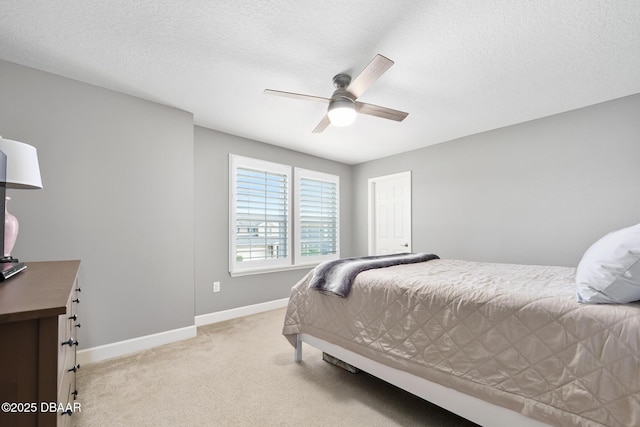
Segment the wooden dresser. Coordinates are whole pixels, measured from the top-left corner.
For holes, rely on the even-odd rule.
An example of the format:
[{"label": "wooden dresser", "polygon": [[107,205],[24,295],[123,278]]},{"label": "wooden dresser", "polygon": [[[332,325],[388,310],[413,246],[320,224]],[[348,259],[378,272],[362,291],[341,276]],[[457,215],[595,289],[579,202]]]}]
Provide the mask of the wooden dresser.
[{"label": "wooden dresser", "polygon": [[80,291],[77,280],[80,261],[27,262],[27,269],[0,284],[0,405],[0,426],[71,426],[74,413],[81,409],[80,405],[75,399],[77,395],[75,378],[78,367],[76,363],[77,330],[80,326],[76,312]]}]

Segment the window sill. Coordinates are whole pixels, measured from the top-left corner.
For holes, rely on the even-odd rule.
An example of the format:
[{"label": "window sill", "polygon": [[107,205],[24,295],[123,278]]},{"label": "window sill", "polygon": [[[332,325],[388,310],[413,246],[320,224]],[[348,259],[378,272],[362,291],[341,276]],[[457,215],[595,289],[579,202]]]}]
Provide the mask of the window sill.
[{"label": "window sill", "polygon": [[319,264],[317,263],[313,263],[309,264],[295,265],[290,266],[274,267],[251,269],[236,271],[229,273],[231,277],[236,277],[252,275],[261,274],[280,272],[293,270],[310,269]]}]

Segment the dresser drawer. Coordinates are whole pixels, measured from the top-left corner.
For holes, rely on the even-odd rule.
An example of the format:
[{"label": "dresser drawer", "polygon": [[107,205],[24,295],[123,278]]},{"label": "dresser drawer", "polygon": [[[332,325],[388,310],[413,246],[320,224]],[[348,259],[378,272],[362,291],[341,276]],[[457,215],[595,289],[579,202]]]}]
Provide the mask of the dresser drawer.
[{"label": "dresser drawer", "polygon": [[67,302],[66,314],[58,316],[58,332],[60,340],[58,352],[58,400],[56,403],[60,406],[57,425],[62,426],[72,425],[73,411],[68,414],[63,411],[74,407],[75,398],[77,394],[76,385],[76,376],[77,370],[81,367],[77,364],[76,351],[78,343],[77,336],[77,331],[80,326],[79,319],[77,313],[77,308],[79,301],[77,283],[76,282]]}]

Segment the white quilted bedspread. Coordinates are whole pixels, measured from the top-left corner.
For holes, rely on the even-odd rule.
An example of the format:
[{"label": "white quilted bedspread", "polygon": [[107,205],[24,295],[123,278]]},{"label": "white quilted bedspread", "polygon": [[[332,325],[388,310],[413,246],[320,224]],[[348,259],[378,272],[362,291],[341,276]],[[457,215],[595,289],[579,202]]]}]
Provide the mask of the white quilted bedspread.
[{"label": "white quilted bedspread", "polygon": [[616,305],[582,305],[575,301],[575,268],[482,263],[457,260],[434,260],[428,262],[367,271],[358,275],[348,298],[328,296],[308,288],[309,274],[293,287],[283,330],[284,335],[295,345],[295,334],[305,332],[375,360],[516,411],[550,424],[561,426],[640,426],[640,304]]}]

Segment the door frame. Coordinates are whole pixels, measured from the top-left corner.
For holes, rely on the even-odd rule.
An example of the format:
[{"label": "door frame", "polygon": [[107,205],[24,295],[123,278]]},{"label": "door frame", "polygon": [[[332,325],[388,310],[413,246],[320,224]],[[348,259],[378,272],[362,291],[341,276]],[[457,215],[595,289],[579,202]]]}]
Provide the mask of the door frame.
[{"label": "door frame", "polygon": [[409,182],[409,186],[410,198],[409,196],[410,227],[408,247],[410,253],[412,250],[412,191],[411,170],[407,171],[368,179],[368,255],[375,255],[376,243],[375,235],[376,231],[375,222],[376,217],[375,206],[375,187],[376,183],[386,180],[395,179],[403,177],[407,178]]}]

